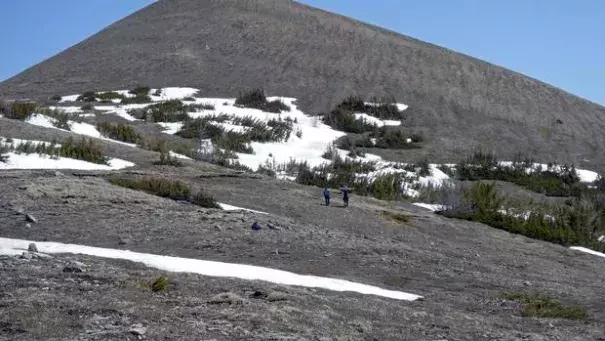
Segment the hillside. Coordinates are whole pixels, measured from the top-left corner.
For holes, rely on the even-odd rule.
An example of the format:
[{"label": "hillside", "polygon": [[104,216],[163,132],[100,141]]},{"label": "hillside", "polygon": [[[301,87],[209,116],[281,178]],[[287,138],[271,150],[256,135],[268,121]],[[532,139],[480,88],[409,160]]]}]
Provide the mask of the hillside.
[{"label": "hillside", "polygon": [[300,99],[300,107],[310,112],[326,111],[347,96],[357,94],[368,99],[387,96],[409,105],[404,126],[423,134],[427,141],[424,150],[411,150],[395,156],[413,161],[427,157],[435,162],[455,161],[479,147],[496,151],[501,158],[510,159],[520,150],[542,162],[566,162],[598,170],[605,170],[605,159],[600,152],[604,146],[605,108],[514,72],[426,43],[337,15],[285,0],[252,1],[226,0],[162,0],[110,26],[88,39],[0,84],[0,96],[7,98],[47,98],[53,95],[95,90],[128,89],[139,83],[154,87],[175,86],[191,86],[199,88],[208,96],[233,97],[243,89],[261,86],[269,92]]}]

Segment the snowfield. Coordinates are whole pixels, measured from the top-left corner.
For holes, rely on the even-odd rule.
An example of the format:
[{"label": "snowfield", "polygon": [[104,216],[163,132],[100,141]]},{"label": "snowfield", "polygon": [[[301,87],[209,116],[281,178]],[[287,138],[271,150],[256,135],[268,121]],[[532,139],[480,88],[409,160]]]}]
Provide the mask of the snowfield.
[{"label": "snowfield", "polygon": [[600,252],[595,251],[584,247],[570,247],[570,249],[586,253],[597,256],[605,258],[605,254]]},{"label": "snowfield", "polygon": [[[264,112],[260,110],[235,106],[235,98],[204,98],[194,97],[199,93],[198,89],[186,87],[171,87],[159,89],[151,89],[150,94],[153,103],[110,106],[97,106],[96,108],[119,116],[130,121],[137,120],[128,114],[128,110],[144,108],[157,102],[176,99],[181,100],[193,96],[194,102],[189,99],[185,103],[208,104],[214,106],[213,110],[204,109],[188,113],[191,118],[225,115],[242,118],[251,117],[265,123],[276,118],[293,120],[293,131],[288,141],[263,143],[253,142],[249,145],[255,150],[253,154],[238,153],[238,162],[254,170],[260,166],[285,164],[291,161],[306,161],[310,167],[313,167],[332,162],[321,157],[327,148],[346,133],[335,130],[323,123],[320,117],[308,115],[298,109],[295,98],[283,97],[267,97],[267,101],[280,100],[290,107],[291,111],[284,111],[279,114]],[[439,187],[450,180],[449,176],[442,172],[435,163],[430,165],[430,175],[420,177],[416,172],[403,170],[404,163],[388,162],[376,155],[366,154],[366,156],[355,158],[361,161],[371,161],[376,163],[376,171],[366,174],[357,174],[361,178],[367,178],[370,182],[379,176],[396,173],[404,175],[407,179],[402,188],[403,194],[416,198],[419,194],[418,187],[429,186]],[[402,121],[383,120],[364,113],[356,113],[355,116],[380,126],[400,126]],[[166,134],[176,134],[183,126],[183,122],[159,122],[158,124]],[[250,128],[234,124],[230,119],[224,122],[211,123],[222,127],[227,131],[243,132]],[[599,177],[598,173],[588,170],[576,169],[581,181],[587,183],[593,182]],[[76,126],[77,133],[103,139],[94,127],[83,126]],[[52,128],[52,122],[38,115],[31,118],[30,123]],[[337,149],[338,154],[344,159],[348,158],[348,151]],[[408,109],[407,104],[397,103],[398,110],[403,111]],[[62,102],[76,99],[77,95],[62,97]],[[278,178],[292,180],[292,175],[278,174]],[[546,170],[547,164],[534,164],[533,168],[541,167]],[[120,90],[116,92],[132,97],[127,90]],[[499,162],[504,166],[512,166],[512,162]],[[366,105],[377,106],[381,103],[366,102]],[[161,91],[161,96],[154,96],[157,90]],[[528,172],[535,171],[528,168]]]},{"label": "snowfield", "polygon": [[[207,276],[220,277],[227,277],[263,281],[284,285],[298,286],[324,289],[341,292],[356,292],[362,294],[379,296],[398,300],[413,301],[423,298],[417,295],[398,291],[388,290],[373,286],[353,282],[345,280],[298,274],[280,270],[256,266],[200,260],[196,259],[164,256],[120,250],[50,242],[35,242],[39,252],[53,254],[81,254],[105,258],[129,260],[135,262],[140,262],[150,267],[166,271],[195,273]],[[0,254],[15,255],[17,251],[25,252],[32,241],[4,238],[0,238]]]}]

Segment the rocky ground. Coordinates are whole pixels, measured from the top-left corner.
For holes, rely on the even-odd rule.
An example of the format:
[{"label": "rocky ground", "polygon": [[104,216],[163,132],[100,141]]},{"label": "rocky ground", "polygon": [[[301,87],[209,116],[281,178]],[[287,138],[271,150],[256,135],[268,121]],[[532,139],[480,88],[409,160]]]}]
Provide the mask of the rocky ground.
[{"label": "rocky ground", "polygon": [[[167,255],[265,266],[300,273],[340,278],[425,296],[423,301],[409,302],[359,294],[276,285],[264,282],[162,272],[129,262],[74,255],[55,255],[51,258],[34,254],[1,257],[0,288],[0,340],[452,340],[605,340],[605,261],[601,258],[573,251],[563,247],[510,234],[479,224],[447,219],[406,203],[391,203],[353,196],[349,208],[321,206],[320,189],[260,177],[202,171],[199,167],[170,168],[156,167],[118,172],[125,176],[157,175],[182,180],[211,192],[221,202],[269,213],[229,212],[199,207],[113,186],[105,180],[112,174],[101,172],[8,171],[0,173],[0,236],[38,241],[57,241]],[[521,317],[521,305],[501,298],[507,292],[525,292],[549,295],[568,305],[588,308],[588,318],[580,321]],[[155,293],[143,284],[163,275],[169,276],[168,289]],[[385,212],[403,212],[411,218],[406,224],[391,219]],[[76,261],[83,272],[64,272],[66,266]],[[264,229],[253,232],[249,226],[257,220]],[[25,214],[30,214],[38,223],[27,222]]]}]

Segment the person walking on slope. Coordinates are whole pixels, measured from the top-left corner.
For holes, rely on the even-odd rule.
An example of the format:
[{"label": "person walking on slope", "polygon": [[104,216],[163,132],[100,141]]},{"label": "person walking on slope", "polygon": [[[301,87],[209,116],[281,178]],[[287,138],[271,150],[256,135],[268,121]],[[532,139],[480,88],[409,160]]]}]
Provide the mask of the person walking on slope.
[{"label": "person walking on slope", "polygon": [[330,190],[327,185],[326,187],[325,185],[323,192],[324,197],[325,201],[325,205],[328,206],[329,206],[330,200]]},{"label": "person walking on slope", "polygon": [[340,190],[343,196],[343,199],[344,207],[348,207],[349,197],[349,189],[347,185],[345,184]]}]

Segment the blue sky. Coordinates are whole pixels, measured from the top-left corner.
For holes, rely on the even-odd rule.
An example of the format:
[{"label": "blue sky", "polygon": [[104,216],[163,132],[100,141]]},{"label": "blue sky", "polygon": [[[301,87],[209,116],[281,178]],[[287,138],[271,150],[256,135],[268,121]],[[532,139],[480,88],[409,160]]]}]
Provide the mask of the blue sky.
[{"label": "blue sky", "polygon": [[[302,0],[301,2],[352,17],[455,50],[531,76],[601,104],[605,103],[605,0],[455,0],[426,0],[422,1],[400,0]],[[0,1],[0,27],[2,48],[0,52],[0,81],[5,79],[51,56],[91,35],[115,21],[153,2],[153,0],[20,0],[16,1]]]}]

